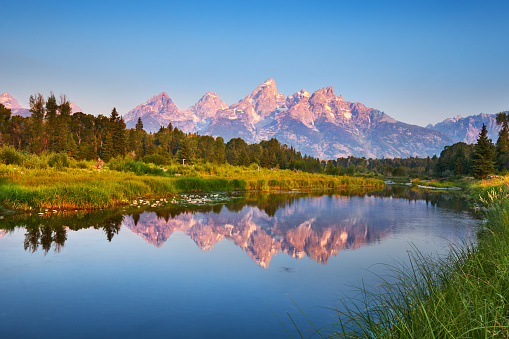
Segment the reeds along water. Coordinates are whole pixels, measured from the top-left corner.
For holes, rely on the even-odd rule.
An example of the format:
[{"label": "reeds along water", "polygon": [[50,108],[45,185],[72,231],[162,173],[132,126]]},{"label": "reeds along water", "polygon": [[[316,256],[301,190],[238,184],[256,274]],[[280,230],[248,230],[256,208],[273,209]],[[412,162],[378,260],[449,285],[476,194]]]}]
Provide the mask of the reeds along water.
[{"label": "reeds along water", "polygon": [[276,190],[352,187],[366,186],[371,187],[383,187],[383,181],[371,179],[329,176],[322,174],[298,173],[288,170],[273,170],[225,165],[215,165],[208,163],[192,166],[172,165],[161,167],[125,158],[112,158],[104,170],[94,169],[94,162],[78,162],[63,153],[44,153],[39,156],[19,152],[10,147],[1,147],[0,152],[0,204],[9,208],[25,210],[49,208],[56,209],[92,209],[110,207],[124,203],[135,197],[151,195],[169,195],[182,192],[225,192],[251,190],[259,190],[263,191]]},{"label": "reeds along water", "polygon": [[382,284],[374,288],[359,286],[359,298],[353,299],[349,298],[341,300],[342,310],[337,310],[337,321],[329,327],[317,330],[322,337],[365,338],[509,338],[509,223],[507,215],[509,187],[504,184],[495,188],[488,185],[481,184],[472,189],[488,208],[485,228],[479,231],[477,244],[464,244],[452,247],[449,256],[440,258],[424,255],[415,247],[410,257],[409,264],[395,263],[389,267],[389,274],[381,278]]}]

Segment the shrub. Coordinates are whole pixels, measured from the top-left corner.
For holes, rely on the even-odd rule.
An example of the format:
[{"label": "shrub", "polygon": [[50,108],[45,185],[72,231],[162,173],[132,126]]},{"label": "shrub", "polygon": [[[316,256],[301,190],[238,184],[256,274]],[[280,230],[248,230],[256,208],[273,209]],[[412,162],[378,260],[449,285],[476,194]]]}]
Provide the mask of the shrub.
[{"label": "shrub", "polygon": [[56,153],[49,156],[48,163],[49,166],[57,169],[61,169],[70,167],[70,160],[67,154],[65,153]]},{"label": "shrub", "polygon": [[168,163],[168,162],[163,156],[156,154],[152,154],[154,155],[145,155],[142,159],[143,162],[146,163],[152,163],[156,165],[164,165]]},{"label": "shrub", "polygon": [[33,154],[29,154],[25,156],[24,157],[22,165],[26,168],[33,169],[44,169],[48,168],[48,164],[47,157],[42,155],[38,156]]},{"label": "shrub", "polygon": [[90,166],[89,165],[86,161],[81,160],[83,161],[80,161],[76,163],[76,167],[82,169],[86,169]]},{"label": "shrub", "polygon": [[21,153],[15,150],[14,147],[10,146],[3,146],[0,150],[0,161],[5,164],[8,165],[22,165],[24,157]]},{"label": "shrub", "polygon": [[108,167],[112,170],[124,172],[131,172],[137,175],[146,175],[165,176],[167,175],[163,169],[159,168],[151,167],[150,165],[143,162],[135,161],[126,159],[121,157],[116,157],[118,158],[113,158],[109,160]]}]

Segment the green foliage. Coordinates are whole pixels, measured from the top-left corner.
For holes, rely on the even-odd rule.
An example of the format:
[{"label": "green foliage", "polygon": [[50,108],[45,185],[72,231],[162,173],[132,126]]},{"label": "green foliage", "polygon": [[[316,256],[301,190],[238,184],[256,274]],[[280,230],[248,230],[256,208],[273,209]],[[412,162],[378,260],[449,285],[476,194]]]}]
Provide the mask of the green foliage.
[{"label": "green foliage", "polygon": [[11,146],[4,146],[0,148],[0,159],[1,163],[8,165],[14,164],[15,165],[21,165],[23,162],[24,158],[21,153],[17,151]]},{"label": "green foliage", "polygon": [[3,104],[0,103],[0,146],[7,145],[9,144],[9,140],[11,139],[11,132],[10,128],[11,122],[11,110],[6,108]]},{"label": "green foliage", "polygon": [[44,134],[45,127],[43,121],[45,113],[45,101],[42,95],[39,93],[34,96],[30,96],[29,100],[31,116],[30,122],[29,124],[30,128],[29,132],[30,132],[28,144],[31,152],[36,154],[40,154],[44,149],[44,138],[41,138]]},{"label": "green foliage", "polygon": [[57,169],[61,169],[70,167],[70,160],[66,153],[55,153],[50,156],[48,160],[48,165]]},{"label": "green foliage", "polygon": [[509,112],[499,112],[496,117],[497,124],[502,125],[497,142],[496,147],[496,166],[499,171],[505,171],[509,170]]},{"label": "green foliage", "polygon": [[153,154],[151,155],[145,155],[142,159],[143,162],[146,163],[151,163],[157,165],[164,165],[168,163],[167,159],[163,158],[164,157],[158,154]]},{"label": "green foliage", "polygon": [[337,177],[286,170],[271,170],[259,168],[257,164],[252,164],[250,168],[227,165],[213,165],[204,161],[191,166],[184,166],[177,164],[170,164],[164,168],[123,157],[112,158],[105,168],[101,170],[92,169],[92,162],[74,160],[65,153],[43,153],[39,156],[16,151],[11,147],[1,147],[0,152],[0,159],[9,159],[10,165],[0,164],[0,205],[16,209],[63,208],[101,208],[114,206],[134,197],[153,194],[169,194],[177,192],[215,192],[241,190],[263,190],[261,191],[318,188],[323,189],[353,187],[383,187],[383,182],[378,180],[359,178]]},{"label": "green foliage", "polygon": [[462,142],[460,142],[450,146],[446,146],[443,151],[442,151],[438,160],[436,163],[435,168],[436,175],[441,177],[445,176],[458,175],[456,176],[466,175],[470,174],[471,170],[471,166],[470,159],[471,153],[473,146]]},{"label": "green foliage", "polygon": [[86,169],[90,167],[92,167],[85,161],[80,161],[76,163],[76,168],[82,169]]},{"label": "green foliage", "polygon": [[494,173],[495,169],[494,165],[495,155],[495,147],[492,142],[487,136],[487,130],[485,125],[483,123],[483,126],[476,143],[473,148],[471,154],[472,168],[472,172],[473,176],[477,178],[481,178],[485,177],[490,174]]},{"label": "green foliage", "polygon": [[121,157],[117,157],[110,160],[108,166],[111,170],[125,172],[131,172],[137,175],[148,175],[163,176],[167,176],[166,172],[162,168],[153,167],[143,162],[135,161]]}]

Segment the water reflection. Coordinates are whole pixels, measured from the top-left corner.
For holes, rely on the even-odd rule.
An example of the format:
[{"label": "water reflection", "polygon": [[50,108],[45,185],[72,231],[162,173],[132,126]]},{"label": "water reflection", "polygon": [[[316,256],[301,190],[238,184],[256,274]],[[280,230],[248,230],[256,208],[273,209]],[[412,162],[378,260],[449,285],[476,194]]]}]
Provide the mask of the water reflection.
[{"label": "water reflection", "polygon": [[114,236],[120,231],[124,217],[118,210],[114,211],[86,212],[70,213],[72,212],[51,214],[40,216],[32,214],[28,215],[13,216],[4,220],[4,229],[0,229],[0,238],[12,231],[16,228],[21,227],[25,228],[25,237],[23,246],[26,251],[33,253],[41,249],[46,255],[53,248],[54,252],[59,253],[64,246],[67,239],[68,232],[89,228],[100,229],[105,233],[107,240],[111,242]]},{"label": "water reflection", "polygon": [[58,253],[64,247],[68,232],[87,228],[102,229],[108,241],[112,241],[123,225],[153,246],[160,247],[177,231],[187,235],[204,251],[209,251],[221,240],[231,241],[240,248],[255,262],[263,268],[268,268],[273,255],[282,252],[299,259],[306,257],[325,265],[331,257],[344,250],[355,249],[380,241],[392,234],[398,226],[405,222],[398,211],[398,206],[388,205],[391,201],[395,204],[402,204],[406,201],[425,201],[428,206],[461,211],[468,208],[467,202],[459,195],[393,186],[381,191],[361,192],[342,191],[325,194],[318,192],[259,194],[248,194],[231,203],[196,207],[195,208],[171,207],[140,211],[136,209],[124,211],[119,209],[89,213],[82,212],[41,216],[33,215],[18,216],[6,219],[0,237],[17,227],[25,227],[24,250],[33,253],[40,249],[46,254],[52,249]]}]

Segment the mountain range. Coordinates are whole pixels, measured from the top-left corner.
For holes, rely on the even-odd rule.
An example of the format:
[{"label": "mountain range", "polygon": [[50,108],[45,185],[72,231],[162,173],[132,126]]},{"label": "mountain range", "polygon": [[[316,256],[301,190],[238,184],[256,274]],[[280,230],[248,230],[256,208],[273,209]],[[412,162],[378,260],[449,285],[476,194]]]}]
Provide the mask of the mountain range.
[{"label": "mountain range", "polygon": [[274,138],[306,154],[323,159],[333,159],[350,155],[370,157],[401,157],[434,155],[453,141],[441,132],[399,122],[379,110],[369,108],[362,104],[345,101],[342,96],[336,96],[332,87],[326,87],[311,93],[303,89],[287,97],[278,91],[274,80],[269,78],[238,103],[228,106],[214,92],[208,92],[193,106],[185,110],[179,110],[168,95],[164,92],[152,97],[146,102],[129,111],[124,117],[127,127],[133,127],[140,117],[147,131],[155,132],[162,126],[167,126],[169,122],[182,131],[222,137],[227,141],[238,136],[250,144]]},{"label": "mountain range", "polygon": [[[333,159],[350,156],[373,158],[416,157],[425,157],[440,153],[444,147],[460,141],[468,143],[475,143],[483,122],[488,128],[489,136],[496,141],[500,127],[496,122],[495,115],[482,113],[464,118],[457,116],[436,124],[423,127],[398,121],[381,111],[356,102],[347,102],[341,95],[336,96],[332,87],[326,87],[311,93],[303,89],[289,96],[279,93],[273,79],[267,79],[242,100],[229,106],[213,92],[208,92],[194,105],[184,110],[180,110],[165,92],[155,95],[123,116],[127,128],[133,128],[140,117],[147,132],[157,132],[161,126],[167,127],[170,123],[184,132],[223,137],[226,142],[233,138],[240,137],[250,144],[273,138],[305,154],[322,159]],[[27,116],[28,111],[20,106],[7,92],[0,96],[0,101],[15,114]],[[81,110],[76,104],[72,103],[74,112]]]},{"label": "mountain range", "polygon": [[502,127],[496,123],[496,114],[491,114],[479,113],[481,114],[466,117],[456,116],[452,118],[448,118],[441,122],[434,125],[430,124],[425,128],[436,130],[441,132],[455,142],[464,142],[468,144],[475,143],[478,137],[483,124],[486,125],[488,132],[488,136],[494,143],[498,138],[498,134],[501,128]]}]

